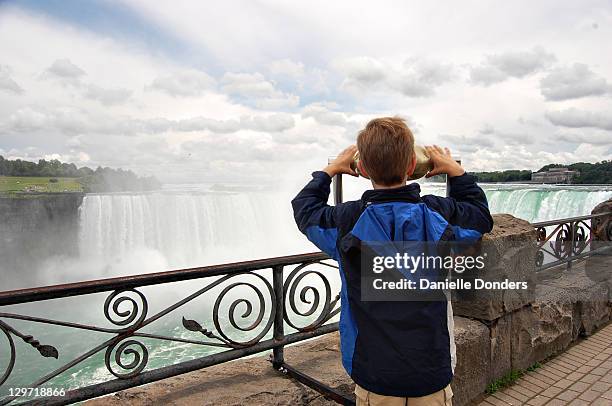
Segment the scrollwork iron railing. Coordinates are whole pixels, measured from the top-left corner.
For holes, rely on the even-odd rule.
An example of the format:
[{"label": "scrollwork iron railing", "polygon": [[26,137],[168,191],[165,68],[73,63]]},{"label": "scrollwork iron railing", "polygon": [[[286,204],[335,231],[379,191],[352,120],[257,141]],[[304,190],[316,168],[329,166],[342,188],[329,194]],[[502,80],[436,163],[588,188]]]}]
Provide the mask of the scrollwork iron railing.
[{"label": "scrollwork iron railing", "polygon": [[[12,326],[16,321],[100,333],[110,334],[109,338],[51,371],[23,385],[27,388],[41,388],[48,382],[98,354],[104,353],[104,366],[115,379],[75,388],[65,388],[61,395],[33,399],[16,395],[13,391],[0,400],[0,406],[16,401],[24,403],[68,404],[181,374],[267,350],[273,350],[272,364],[278,369],[304,376],[284,363],[283,349],[285,345],[328,333],[337,330],[337,323],[330,322],[339,313],[339,295],[333,295],[329,277],[335,275],[319,271],[320,267],[338,268],[324,254],[316,253],[237,263],[61,285],[39,288],[0,292],[0,305],[5,306],[79,296],[109,291],[101,309],[108,327],[0,311],[0,328],[8,345],[0,348],[5,353],[6,365],[0,376],[0,389],[9,380],[19,361],[15,341],[20,340],[37,350],[42,357],[62,358],[62,349],[59,343],[48,343],[44,337],[35,338]],[[159,368],[148,368],[150,349],[144,339],[210,347],[217,350],[212,354]],[[142,287],[189,280],[204,285],[187,296],[151,315],[149,300],[142,291]],[[171,313],[180,317],[179,327],[203,337],[198,339],[144,332],[145,327]],[[214,300],[211,317],[207,321],[197,320],[179,312],[187,304],[216,288],[221,289]],[[334,399],[338,394],[323,385],[319,389]],[[293,330],[285,335],[285,328]],[[228,298],[229,306],[222,305]],[[292,269],[285,275],[287,267]]]},{"label": "scrollwork iron railing", "polygon": [[[612,213],[608,212],[555,220],[540,222],[532,224],[536,231],[538,248],[536,256],[536,270],[544,270],[565,264],[570,270],[573,262],[594,254],[591,243],[596,239],[594,224],[601,219],[612,216]],[[612,222],[607,222],[605,233],[608,237],[612,237]],[[606,250],[610,247],[606,246],[599,247],[599,250]]]}]

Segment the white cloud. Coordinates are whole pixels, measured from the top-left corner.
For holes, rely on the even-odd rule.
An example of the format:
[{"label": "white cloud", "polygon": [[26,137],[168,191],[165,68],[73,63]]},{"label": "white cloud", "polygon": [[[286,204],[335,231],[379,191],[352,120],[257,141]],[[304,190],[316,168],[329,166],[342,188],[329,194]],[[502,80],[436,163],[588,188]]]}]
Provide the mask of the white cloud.
[{"label": "white cloud", "polygon": [[112,105],[122,103],[126,101],[130,97],[132,93],[129,89],[115,88],[104,88],[94,85],[90,85],[86,87],[84,95],[88,98],[96,100],[105,105]]},{"label": "white cloud", "polygon": [[271,82],[266,80],[261,73],[237,73],[229,72],[224,74],[221,80],[221,87],[223,91],[229,94],[234,95],[257,98],[269,97],[275,94],[276,90],[274,84]]},{"label": "white cloud", "polygon": [[8,117],[7,123],[2,123],[5,125],[1,132],[7,132],[11,130],[18,132],[25,132],[44,128],[48,121],[48,116],[41,112],[33,110],[32,108],[26,107],[15,112]]},{"label": "white cloud", "polygon": [[[605,113],[581,110],[573,108],[557,111],[550,111],[546,113],[546,118],[554,125],[572,128],[596,128],[608,131],[612,131],[612,115]],[[612,135],[609,140],[612,144]]]},{"label": "white cloud", "polygon": [[335,60],[331,66],[345,77],[341,87],[350,92],[359,94],[366,92],[396,92],[408,97],[428,97],[434,95],[436,88],[452,80],[454,73],[452,65],[425,59],[420,60],[413,58],[408,59],[399,67],[368,56]]},{"label": "white cloud", "polygon": [[[139,29],[120,38],[93,23],[87,30],[68,18],[56,19],[39,7],[37,13],[5,5],[0,12],[0,47],[3,51],[2,62],[11,66],[11,72],[0,71],[0,133],[4,150],[32,158],[55,154],[76,159],[81,153],[89,156],[89,165],[121,166],[168,180],[192,180],[194,171],[216,180],[234,180],[236,167],[244,178],[268,178],[272,168],[280,176],[297,176],[296,166],[308,166],[314,170],[354,139],[358,130],[372,117],[398,114],[413,117],[419,125],[410,124],[419,141],[444,145],[458,142],[465,164],[490,169],[533,167],[554,161],[577,159],[593,161],[602,155],[609,124],[604,114],[612,107],[609,96],[575,101],[575,107],[596,111],[592,116],[555,119],[575,127],[559,128],[546,116],[548,101],[542,95],[541,76],[554,73],[553,51],[559,68],[580,60],[598,74],[581,77],[597,92],[597,80],[612,76],[612,62],[601,49],[612,35],[612,18],[589,2],[560,8],[551,3],[513,4],[484,11],[469,3],[458,7],[427,3],[350,4],[346,2],[289,3],[271,0],[255,3],[224,2],[213,9],[199,1],[177,0],[170,4],[140,0],[122,0],[142,23],[169,42],[142,38]],[[575,95],[581,92],[562,90],[556,83],[551,94]],[[500,83],[496,86],[473,86],[469,78],[480,84]],[[589,29],[588,21],[598,21],[598,30]],[[574,152],[577,143],[582,143],[580,155]]]},{"label": "white cloud", "polygon": [[97,101],[106,106],[119,104],[128,100],[132,93],[129,89],[114,87],[102,87],[96,84],[86,82],[81,78],[86,76],[86,72],[68,59],[57,59],[51,66],[46,69],[43,77],[59,79],[63,84],[67,84],[80,91],[83,97]]},{"label": "white cloud", "polygon": [[273,110],[296,107],[299,103],[299,96],[281,91],[276,88],[274,83],[268,80],[259,72],[251,73],[241,73],[227,72],[223,76],[220,82],[222,91],[245,101],[250,101],[258,108],[269,110]]},{"label": "white cloud", "polygon": [[69,59],[65,58],[56,60],[51,66],[46,69],[46,72],[52,75],[60,78],[69,79],[77,79],[85,75],[86,75],[85,71],[73,63]]},{"label": "white cloud", "polygon": [[296,95],[288,93],[278,92],[273,95],[269,97],[255,99],[255,107],[266,110],[280,110],[294,108],[298,106],[300,102],[300,97]]},{"label": "white cloud", "polygon": [[7,75],[1,74],[0,72],[0,90],[2,90],[18,94],[23,92],[23,89],[11,78]]},{"label": "white cloud", "polygon": [[68,58],[54,60],[56,61],[44,71],[43,78],[50,78],[59,80],[62,83],[70,86],[77,91],[79,91],[84,98],[97,101],[105,106],[117,105],[125,102],[129,99],[133,92],[129,89],[116,87],[106,87],[100,86],[94,83],[88,83],[83,78],[88,75],[85,70],[75,64]]},{"label": "white cloud", "polygon": [[278,132],[290,129],[295,126],[295,120],[291,114],[278,113],[267,116],[263,116],[243,117],[241,120],[241,125],[249,129],[262,132]]},{"label": "white cloud", "polygon": [[455,74],[454,67],[449,63],[443,63],[425,59],[419,60],[421,59],[412,58],[405,61],[403,65],[403,74],[406,75],[412,76],[419,81],[423,82],[432,86],[438,86],[448,82],[454,78]]},{"label": "white cloud", "polygon": [[332,66],[346,77],[345,83],[346,85],[371,86],[380,83],[386,79],[387,75],[387,68],[382,62],[374,58],[368,57],[355,57],[334,61]]},{"label": "white cloud", "polygon": [[575,144],[591,144],[599,146],[610,146],[612,143],[612,135],[603,132],[601,133],[592,133],[588,134],[582,133],[561,133],[556,136],[557,140]]},{"label": "white cloud", "polygon": [[302,78],[305,74],[305,68],[303,62],[296,62],[290,59],[284,58],[286,59],[275,60],[270,62],[267,67],[269,72],[273,75],[286,76],[290,78],[297,79]]},{"label": "white cloud", "polygon": [[134,136],[140,134],[156,134],[170,132],[194,132],[209,131],[213,133],[234,133],[243,130],[249,130],[268,133],[284,131],[295,127],[295,120],[291,114],[283,113],[277,113],[263,116],[259,115],[243,116],[237,119],[221,120],[203,117],[193,117],[176,120],[170,120],[166,118],[137,118],[125,116],[112,118],[105,114],[93,114],[85,110],[72,108],[45,110],[33,110],[30,106],[13,113],[0,129],[5,132],[32,132],[56,129],[70,135],[76,134],[115,135]]},{"label": "white cloud", "polygon": [[304,107],[301,114],[302,118],[307,118],[311,117],[320,124],[332,126],[338,126],[343,127],[347,125],[348,121],[344,114],[337,112],[332,111],[323,103],[314,103]]},{"label": "white cloud", "polygon": [[287,130],[295,126],[295,121],[292,115],[284,113],[279,113],[266,116],[244,116],[239,119],[219,120],[202,117],[197,117],[178,121],[173,127],[177,131],[201,131],[208,130],[217,133],[231,133],[243,130],[250,130],[262,132],[278,132]]},{"label": "white cloud", "polygon": [[601,96],[612,92],[612,87],[604,78],[597,75],[585,64],[576,63],[568,67],[557,68],[541,80],[541,94],[548,100],[557,101],[573,99],[590,96]]},{"label": "white cloud", "polygon": [[171,75],[157,76],[147,88],[161,91],[175,97],[193,97],[202,95],[206,91],[213,87],[216,81],[205,72],[188,69],[172,73]]},{"label": "white cloud", "polygon": [[434,93],[432,86],[424,82],[420,81],[416,77],[408,75],[398,80],[397,81],[394,87],[400,91],[404,95],[410,97],[425,97],[432,96]]},{"label": "white cloud", "polygon": [[8,66],[0,65],[0,89],[8,92],[18,94],[23,93],[24,90],[21,88],[15,80],[11,78],[10,73],[11,75],[11,70]]},{"label": "white cloud", "polygon": [[536,137],[532,134],[524,132],[497,132],[496,134],[498,139],[503,143],[507,145],[530,145],[536,143]]},{"label": "white cloud", "polygon": [[541,47],[536,47],[529,51],[513,51],[497,54],[487,55],[484,62],[481,65],[472,67],[470,71],[470,83],[488,86],[495,83],[501,82],[509,78],[522,78],[529,75],[543,70],[549,67],[557,60],[553,54],[546,51]]},{"label": "white cloud", "polygon": [[483,124],[479,131],[480,134],[487,135],[493,134],[495,132],[495,128],[491,125],[488,123],[484,123],[486,124]]},{"label": "white cloud", "polygon": [[220,120],[203,117],[196,117],[192,118],[179,120],[174,127],[179,131],[200,131],[209,130],[218,133],[232,133],[241,129],[240,121],[235,119],[224,120]]},{"label": "white cloud", "polygon": [[476,135],[460,135],[444,134],[439,137],[446,142],[449,142],[451,145],[456,147],[460,150],[474,150],[487,147],[494,147],[494,142],[489,138]]}]

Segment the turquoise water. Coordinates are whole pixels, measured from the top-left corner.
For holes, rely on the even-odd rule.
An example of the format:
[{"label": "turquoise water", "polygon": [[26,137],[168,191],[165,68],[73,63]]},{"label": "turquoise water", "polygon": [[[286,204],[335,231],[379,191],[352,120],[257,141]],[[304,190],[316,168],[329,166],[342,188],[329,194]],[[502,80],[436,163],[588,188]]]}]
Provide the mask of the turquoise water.
[{"label": "turquoise water", "polygon": [[[242,275],[231,279],[222,285],[207,292],[140,330],[139,332],[189,340],[202,341],[221,344],[220,340],[206,337],[200,333],[187,330],[182,323],[183,318],[196,321],[203,327],[213,331],[220,336],[213,322],[213,305],[223,287],[237,281],[253,283],[264,293],[264,317],[262,323],[250,331],[245,332],[232,327],[230,323],[230,306],[237,299],[248,298],[253,306],[253,313],[243,318],[247,308],[243,302],[235,308],[235,319],[239,327],[245,328],[255,321],[260,308],[259,303],[250,289],[238,288],[228,293],[220,303],[219,320],[224,333],[234,341],[245,342],[255,337],[265,329],[271,310],[270,296],[264,283],[256,277]],[[111,334],[4,318],[2,319],[23,334],[31,335],[43,345],[53,345],[59,352],[59,359],[44,358],[32,347],[15,337],[16,353],[16,365],[9,379],[0,389],[0,398],[9,394],[9,388],[30,387],[32,382],[50,373],[114,336]],[[59,299],[24,305],[8,306],[2,310],[7,313],[34,315],[39,317],[108,328],[118,328],[103,316],[104,302],[109,293],[101,293],[80,297]],[[224,348],[148,338],[132,337],[145,346],[148,352],[147,370],[196,359],[229,349]],[[116,379],[108,370],[104,362],[105,348],[45,384],[42,387],[71,389]],[[151,316],[211,283],[214,278],[180,282],[157,286],[138,288],[147,298],[149,307],[147,315]],[[3,335],[0,339],[0,374],[8,364],[10,354]],[[292,320],[300,327],[313,321],[322,310],[322,304],[312,317],[292,316]],[[316,277],[307,277],[299,286],[307,284],[321,286]],[[331,276],[332,292],[339,292],[338,279]],[[120,368],[113,360],[111,366],[115,372],[125,373],[131,370]],[[127,364],[134,359],[132,355],[126,354],[120,358]],[[313,266],[308,269],[318,269],[324,272],[335,271],[327,267]],[[124,304],[119,307],[119,311],[131,311],[131,306]],[[143,310],[137,295],[132,295],[138,304],[139,316]],[[262,339],[272,339],[271,328]],[[285,333],[295,332],[293,328],[286,326]],[[298,303],[298,308],[304,311],[308,306]],[[270,271],[263,271],[259,273],[269,278]],[[307,300],[312,300],[312,295],[307,295]],[[112,313],[113,319],[121,319]],[[142,351],[135,347],[141,356]]]},{"label": "turquoise water", "polygon": [[598,204],[612,198],[612,188],[600,188],[575,186],[569,187],[565,186],[519,186],[509,187],[486,185],[484,187],[492,213],[508,213],[531,222],[535,222],[590,214],[591,210]]},{"label": "turquoise water", "polygon": [[[602,186],[598,187],[592,186],[557,185],[501,184],[480,184],[487,196],[489,207],[492,213],[507,213],[531,222],[535,222],[590,214],[591,210],[598,204],[612,198],[612,186]],[[422,192],[440,195],[444,195],[445,187],[440,185],[422,184]]]},{"label": "turquoise water", "polygon": [[[491,213],[507,213],[531,222],[541,221],[590,214],[591,210],[598,204],[612,198],[612,185],[602,186],[554,185],[514,184],[480,184],[487,196]],[[355,179],[348,178],[344,180],[344,200],[358,199],[365,189],[369,187],[369,183],[362,178]],[[421,194],[431,194],[444,196],[446,192],[446,184],[420,182]]]}]

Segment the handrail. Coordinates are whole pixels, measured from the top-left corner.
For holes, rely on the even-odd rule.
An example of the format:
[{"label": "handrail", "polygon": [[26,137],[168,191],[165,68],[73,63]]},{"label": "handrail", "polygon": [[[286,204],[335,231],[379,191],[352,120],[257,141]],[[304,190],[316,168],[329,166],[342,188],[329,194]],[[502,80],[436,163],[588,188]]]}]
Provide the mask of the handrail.
[{"label": "handrail", "polygon": [[581,221],[596,218],[608,216],[612,215],[612,212],[603,212],[605,213],[600,213],[581,216],[572,217],[559,219],[550,220],[546,221],[531,223],[533,227],[537,228],[539,227],[543,227],[555,225],[562,223]]},{"label": "handrail", "polygon": [[237,274],[242,272],[270,268],[276,265],[284,266],[299,263],[324,260],[330,258],[325,254],[320,252],[268,258],[256,260],[182,269],[137,275],[101,279],[88,281],[6,291],[0,291],[0,305],[9,305],[82,295],[101,292],[160,284],[216,276]]}]

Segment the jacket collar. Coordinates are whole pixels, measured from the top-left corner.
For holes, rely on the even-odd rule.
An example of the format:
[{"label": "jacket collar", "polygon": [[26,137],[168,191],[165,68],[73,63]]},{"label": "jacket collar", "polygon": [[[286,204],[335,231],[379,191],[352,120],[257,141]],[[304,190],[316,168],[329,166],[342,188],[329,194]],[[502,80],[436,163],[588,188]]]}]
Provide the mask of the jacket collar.
[{"label": "jacket collar", "polygon": [[420,194],[420,187],[418,183],[412,183],[401,187],[390,189],[381,189],[369,190],[364,193],[361,198],[362,204],[366,205],[374,203],[389,202],[397,201],[404,202],[417,203],[421,201]]}]

